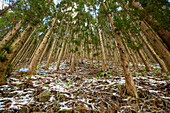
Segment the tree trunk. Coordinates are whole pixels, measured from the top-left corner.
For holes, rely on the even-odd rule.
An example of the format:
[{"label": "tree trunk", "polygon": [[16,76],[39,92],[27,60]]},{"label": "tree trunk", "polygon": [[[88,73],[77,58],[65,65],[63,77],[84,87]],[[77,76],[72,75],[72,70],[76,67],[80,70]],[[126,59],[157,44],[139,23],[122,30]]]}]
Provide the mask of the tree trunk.
[{"label": "tree trunk", "polygon": [[162,59],[166,65],[169,72],[170,72],[170,59],[169,61],[170,57],[170,54],[168,50],[166,48],[161,42],[158,38],[158,36],[157,38],[151,30],[150,30],[148,26],[146,26],[146,25],[142,20],[141,22],[140,20],[139,25],[141,29],[148,38],[149,36],[148,40],[149,39],[153,46],[159,54]]},{"label": "tree trunk", "polygon": [[[97,27],[99,35],[101,47],[102,54],[103,60],[103,65],[102,70],[106,71],[107,70],[107,66],[106,59],[105,52],[103,44],[103,41],[101,33],[99,26],[99,24]],[[98,20],[97,18],[97,22],[98,24]]]},{"label": "tree trunk", "polygon": [[51,61],[52,53],[53,53],[56,42],[56,38],[54,38],[52,46],[50,50],[50,51],[46,64],[45,69],[48,69],[49,67],[50,59]]},{"label": "tree trunk", "polygon": [[22,26],[23,24],[23,20],[20,20],[15,26],[12,30],[7,33],[6,36],[5,35],[2,41],[0,41],[0,52],[2,49],[3,45],[8,44],[16,34]]},{"label": "tree trunk", "polygon": [[[138,52],[140,57],[141,57],[142,60],[145,65],[146,71],[151,71],[152,70],[150,65],[147,59],[147,57],[146,57],[141,49],[137,49],[137,53]],[[136,43],[134,38],[130,32],[129,33],[130,35],[132,40],[137,47],[137,43]]]},{"label": "tree trunk", "polygon": [[50,39],[49,39],[43,51],[39,60],[38,64],[42,64],[41,63],[44,57],[46,52],[47,52],[47,49],[50,43]]},{"label": "tree trunk", "polygon": [[[57,67],[56,71],[60,70],[59,69],[60,63],[62,58],[65,45],[65,40],[64,38],[62,45],[59,56],[57,62]],[[65,37],[66,37],[66,36],[65,35]]]},{"label": "tree trunk", "polygon": [[30,45],[31,41],[32,41],[31,38],[33,34],[36,30],[36,27],[28,38],[27,40],[19,51],[13,59],[12,58],[11,64],[12,64],[17,60],[21,59],[21,58],[24,54],[26,50],[27,50],[29,45]]},{"label": "tree trunk", "polygon": [[[138,97],[138,96],[134,82],[130,71],[129,66],[127,62],[126,56],[124,51],[123,44],[122,44],[120,36],[121,32],[118,30],[115,34],[115,38],[117,45],[120,55],[121,63],[122,61],[121,65],[122,65],[125,78],[125,81],[127,93],[131,95],[136,97],[137,99]],[[112,26],[112,29],[115,30],[114,24],[113,24],[114,22],[111,16],[111,14],[108,14],[109,19]],[[104,6],[107,11],[107,8],[104,2],[103,4]]]},{"label": "tree trunk", "polygon": [[90,57],[91,63],[90,64],[90,68],[93,68],[93,44],[91,42],[90,46],[91,50]]},{"label": "tree trunk", "polygon": [[159,64],[163,71],[167,72],[168,71],[165,65],[156,53],[152,47],[146,39],[146,38],[140,30],[139,34],[140,33],[142,39],[151,53],[152,55]]},{"label": "tree trunk", "polygon": [[39,59],[44,49],[44,47],[45,47],[50,36],[50,34],[51,34],[55,24],[57,17],[55,17],[52,22],[51,28],[49,29],[45,36],[38,49],[37,49],[35,54],[32,60],[28,69],[28,70],[27,74],[31,74],[29,75],[34,74],[35,74],[35,70]]},{"label": "tree trunk", "polygon": [[[155,30],[156,32],[160,37],[166,45],[170,51],[170,32],[160,26]],[[150,16],[150,18],[149,19],[145,19],[146,22],[151,25],[155,25],[158,24],[158,21],[152,19],[154,18],[150,15],[147,15],[147,11],[146,13],[142,13],[141,16],[143,18],[147,17],[145,16]],[[145,9],[141,6],[135,1],[133,1],[132,4],[132,6],[139,9],[139,10],[143,10]]]}]

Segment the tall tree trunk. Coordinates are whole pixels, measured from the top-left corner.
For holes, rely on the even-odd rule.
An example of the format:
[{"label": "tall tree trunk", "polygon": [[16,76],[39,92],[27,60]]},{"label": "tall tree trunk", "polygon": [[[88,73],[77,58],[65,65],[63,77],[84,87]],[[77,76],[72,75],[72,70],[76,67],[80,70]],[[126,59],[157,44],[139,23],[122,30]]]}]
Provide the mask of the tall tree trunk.
[{"label": "tall tree trunk", "polygon": [[4,44],[8,44],[11,40],[16,34],[22,26],[24,22],[22,21],[24,20],[20,20],[15,26],[12,30],[7,33],[6,36],[5,35],[2,41],[0,41],[0,51],[1,51]]},{"label": "tall tree trunk", "polygon": [[38,49],[37,49],[35,54],[29,66],[27,74],[35,74],[35,70],[39,59],[42,53],[45,46],[46,45],[51,33],[52,33],[52,31],[54,27],[57,17],[55,17],[52,22],[51,28],[49,29],[45,36]]},{"label": "tall tree trunk", "polygon": [[50,37],[43,51],[39,60],[38,64],[42,64],[41,63],[44,57],[46,52],[47,52],[47,49],[50,43]]},{"label": "tall tree trunk", "polygon": [[140,34],[142,39],[151,53],[152,55],[159,64],[163,71],[167,72],[168,71],[165,65],[160,58],[156,53],[152,47],[146,39],[146,38],[140,30],[139,32]]},{"label": "tall tree trunk", "polygon": [[28,37],[32,30],[33,26],[30,24],[31,25],[27,26],[27,28],[23,31],[19,37],[20,38],[16,38],[18,39],[11,45],[13,49],[11,53],[8,54],[7,52],[7,56],[9,58],[5,61],[4,62],[0,61],[0,78],[2,78],[2,80],[0,80],[0,84],[4,84],[5,77],[4,79],[3,76],[4,78],[7,70],[7,68],[11,61],[14,57],[19,49],[20,49],[22,45]]},{"label": "tall tree trunk", "polygon": [[[160,26],[156,29],[155,30],[156,32],[160,37],[169,49],[170,51],[170,32],[169,31],[165,29]],[[142,13],[143,14],[140,13],[142,18],[146,18],[144,17],[149,16],[151,17],[149,19],[145,19],[146,22],[150,25],[154,25],[158,24],[158,21],[154,20],[152,16],[148,14],[147,14],[147,11],[145,11],[146,13]],[[145,9],[143,7],[139,5],[136,1],[133,1],[132,4],[133,7],[138,8],[138,9],[143,11]]]},{"label": "tall tree trunk", "polygon": [[[125,78],[125,81],[127,93],[131,95],[136,97],[137,99],[138,97],[138,96],[134,82],[130,71],[129,66],[127,62],[126,56],[124,50],[123,44],[122,44],[120,36],[121,33],[118,29],[117,32],[113,35],[115,35],[115,38],[117,45],[120,55],[121,63],[122,61],[121,65],[122,65]],[[112,29],[115,30],[114,23],[113,18],[112,20],[111,14],[108,14],[109,19],[112,26]],[[104,6],[107,11],[107,8],[104,2],[103,4]]]},{"label": "tall tree trunk", "polygon": [[52,46],[50,50],[50,51],[46,64],[45,69],[48,69],[49,67],[50,59],[51,61],[52,53],[53,53],[56,42],[56,38],[54,38]]},{"label": "tall tree trunk", "polygon": [[[152,70],[150,65],[147,59],[147,57],[146,57],[141,49],[138,49],[137,52],[138,52],[140,57],[141,57],[142,60],[145,65],[146,71],[151,71]],[[136,43],[134,38],[130,32],[129,33],[130,35],[132,40],[137,47],[137,43]]]},{"label": "tall tree trunk", "polygon": [[36,30],[36,28],[35,28],[26,41],[22,47],[13,59],[12,58],[11,64],[12,64],[17,60],[22,59],[20,58],[24,55],[23,52],[25,52],[32,41],[31,38],[33,34]]},{"label": "tall tree trunk", "polygon": [[[101,33],[99,26],[98,24],[97,26],[98,32],[100,40],[101,48],[103,60],[103,65],[102,70],[106,71],[107,70],[107,66],[106,59],[105,52],[103,44],[103,41]],[[96,18],[97,22],[99,25],[98,20],[98,18],[97,20]]]},{"label": "tall tree trunk", "polygon": [[90,47],[91,51],[90,56],[90,60],[91,60],[90,64],[90,68],[93,68],[93,44],[91,42]]},{"label": "tall tree trunk", "polygon": [[67,36],[69,25],[68,23],[67,26],[63,40],[62,46],[60,52],[59,57],[58,55],[57,66],[56,72],[57,71],[59,70],[60,63],[63,55],[65,44],[65,42],[66,44],[65,39]]},{"label": "tall tree trunk", "polygon": [[123,40],[124,42],[125,47],[129,56],[131,62],[132,62],[134,69],[135,67],[135,62],[133,58],[132,59],[132,54],[129,49],[129,48],[126,43],[125,40]]},{"label": "tall tree trunk", "polygon": [[84,53],[84,42],[82,40],[81,45],[81,63],[83,63],[85,54]]},{"label": "tall tree trunk", "polygon": [[158,36],[157,38],[151,30],[150,30],[148,26],[146,26],[146,25],[142,20],[141,22],[140,20],[139,25],[141,29],[148,38],[149,36],[148,40],[149,39],[153,46],[159,54],[162,59],[166,65],[169,72],[170,72],[170,59],[169,61],[170,57],[170,53],[158,38]]}]

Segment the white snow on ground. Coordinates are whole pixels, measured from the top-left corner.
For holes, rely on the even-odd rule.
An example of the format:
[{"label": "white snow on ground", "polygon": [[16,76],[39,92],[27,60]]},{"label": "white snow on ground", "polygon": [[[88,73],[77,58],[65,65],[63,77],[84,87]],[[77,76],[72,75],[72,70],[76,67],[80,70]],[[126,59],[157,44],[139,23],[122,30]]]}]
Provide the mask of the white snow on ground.
[{"label": "white snow on ground", "polygon": [[[72,109],[72,107],[73,101],[79,103],[77,102],[82,102],[86,108],[91,109],[96,109],[96,103],[90,102],[93,99],[82,96],[90,92],[91,96],[95,94],[96,93],[101,93],[101,91],[105,91],[105,90],[110,88],[110,86],[114,86],[114,90],[108,94],[110,94],[118,97],[120,96],[117,90],[118,85],[124,85],[125,83],[124,77],[120,75],[116,77],[114,76],[106,78],[102,77],[92,78],[87,78],[83,76],[80,76],[75,73],[71,74],[66,73],[66,75],[58,74],[45,74],[32,76],[28,76],[24,77],[21,79],[16,77],[12,77],[8,79],[8,83],[10,83],[15,86],[7,85],[0,86],[0,91],[8,90],[11,92],[7,94],[15,94],[11,97],[0,97],[0,110],[4,110],[5,104],[4,106],[5,101],[9,100],[10,105],[8,109],[19,109],[23,106],[25,105],[29,105],[34,103],[34,95],[35,91],[39,88],[53,92],[57,92],[60,93],[60,96],[64,96],[65,98],[69,98],[69,101],[68,99],[62,102],[58,102],[60,110],[67,110]],[[156,84],[165,84],[168,82],[164,81],[161,81],[161,79],[155,78],[151,76],[140,76],[140,73],[138,72],[139,76],[135,77],[132,78],[134,79],[144,81],[145,83]],[[32,85],[31,88],[21,89],[19,86],[25,83],[28,82],[27,84]],[[52,102],[57,101],[56,96],[57,95],[51,94],[51,96],[48,102]],[[60,67],[61,69],[65,69],[69,68],[66,64],[65,62],[62,62]],[[49,67],[50,71],[55,71],[56,67],[56,63],[54,63]],[[153,90],[152,88],[148,90],[151,93],[161,93],[157,90]],[[137,89],[141,90],[145,89],[145,87],[138,85],[136,85]],[[81,79],[81,83],[79,84],[77,79],[74,82],[74,78],[77,78],[77,77],[81,77],[79,79]],[[121,108],[122,110],[129,107],[130,106],[122,106]],[[129,97],[122,99],[125,101],[129,100],[130,97]],[[170,97],[162,96],[161,98],[169,99]],[[76,95],[72,92],[80,93],[80,95]],[[79,70],[82,70],[86,68],[84,68],[79,68]],[[76,101],[75,99],[74,101],[75,97],[77,97]],[[37,100],[36,103],[38,103]]]}]

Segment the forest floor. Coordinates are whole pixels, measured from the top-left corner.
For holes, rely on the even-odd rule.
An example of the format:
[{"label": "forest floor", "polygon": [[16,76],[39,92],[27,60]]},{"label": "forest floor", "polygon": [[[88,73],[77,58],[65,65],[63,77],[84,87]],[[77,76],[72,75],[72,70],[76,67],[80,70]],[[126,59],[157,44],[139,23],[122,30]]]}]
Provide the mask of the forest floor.
[{"label": "forest floor", "polygon": [[69,73],[69,69],[70,65],[63,61],[60,66],[60,70],[57,72],[55,71],[56,63],[51,64],[49,69],[45,74],[43,68],[42,70],[43,65],[39,67],[36,75],[29,75],[19,74],[19,73],[9,77],[7,80],[7,85],[0,86],[0,112],[17,112],[21,113],[32,112],[50,112],[48,113],[56,112],[63,113],[67,112],[84,113],[96,112],[103,113],[110,113],[114,112],[123,113],[153,112],[158,113],[166,113],[170,112],[170,83],[169,74],[161,73],[158,65],[152,65],[153,72],[146,72],[144,66],[140,65],[140,71],[132,70],[133,78],[135,82],[139,98],[137,99],[126,94],[125,87],[125,82],[123,74],[121,69],[111,67],[105,72],[101,72],[97,65],[102,65],[102,63],[94,61],[94,68],[89,68],[90,62],[86,60],[86,62],[76,67],[76,72],[71,74]]}]

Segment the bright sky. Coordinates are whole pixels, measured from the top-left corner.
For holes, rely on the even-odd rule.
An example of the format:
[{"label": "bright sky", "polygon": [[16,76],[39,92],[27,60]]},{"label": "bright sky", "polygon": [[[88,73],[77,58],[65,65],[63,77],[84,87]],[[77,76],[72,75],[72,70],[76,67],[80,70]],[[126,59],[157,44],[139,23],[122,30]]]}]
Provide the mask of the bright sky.
[{"label": "bright sky", "polygon": [[[8,2],[3,1],[5,0],[0,0],[0,10],[3,8],[1,7],[8,6]],[[60,2],[62,0],[54,0],[55,5],[56,4]],[[167,1],[170,2],[170,0]]]},{"label": "bright sky", "polygon": [[[1,7],[8,6],[8,3],[10,2],[5,2],[5,0],[0,0],[0,10],[3,8]],[[56,5],[58,3],[62,1],[60,0],[53,0]]]}]

